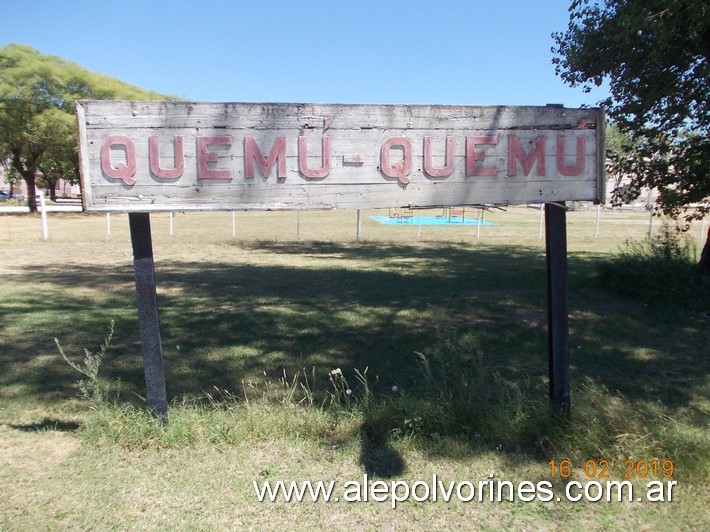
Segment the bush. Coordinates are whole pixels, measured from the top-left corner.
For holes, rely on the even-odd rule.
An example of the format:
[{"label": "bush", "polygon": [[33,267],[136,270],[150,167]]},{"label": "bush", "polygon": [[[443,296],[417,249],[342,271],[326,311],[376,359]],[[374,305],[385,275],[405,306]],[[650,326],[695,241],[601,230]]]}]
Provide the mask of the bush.
[{"label": "bush", "polygon": [[628,240],[621,247],[618,255],[611,259],[598,263],[599,277],[602,287],[618,295],[656,305],[683,307],[691,309],[701,309],[706,307],[710,288],[707,280],[696,274],[697,249],[692,239],[676,227],[664,222],[659,232],[652,238],[640,241]]}]

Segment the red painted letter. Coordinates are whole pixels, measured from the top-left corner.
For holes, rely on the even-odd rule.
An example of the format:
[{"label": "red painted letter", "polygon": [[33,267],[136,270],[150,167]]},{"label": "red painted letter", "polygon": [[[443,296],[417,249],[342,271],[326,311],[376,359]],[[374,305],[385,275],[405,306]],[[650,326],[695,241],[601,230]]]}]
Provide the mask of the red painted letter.
[{"label": "red painted letter", "polygon": [[249,179],[255,178],[254,161],[258,165],[264,178],[268,178],[270,174],[275,162],[278,161],[277,172],[277,178],[286,178],[286,137],[277,137],[267,159],[265,158],[260,151],[255,138],[248,136],[244,136],[245,177]]},{"label": "red painted letter", "polygon": [[[395,136],[387,138],[383,142],[381,148],[380,164],[381,170],[387,177],[396,177],[402,185],[407,185],[410,181],[408,177],[412,168],[412,148],[411,141],[405,137],[400,137]],[[403,150],[403,161],[394,164],[390,164],[390,149],[394,146],[400,146]]]},{"label": "red painted letter", "polygon": [[485,151],[475,149],[477,145],[497,145],[498,141],[498,136],[466,136],[466,177],[477,176],[496,176],[498,172],[497,167],[493,167],[477,166],[477,163],[483,161],[485,157]]},{"label": "red painted letter", "polygon": [[183,145],[184,141],[183,136],[179,135],[174,137],[174,163],[172,168],[164,169],[160,167],[159,142],[159,136],[149,136],[149,150],[150,170],[155,177],[162,179],[174,179],[180,177],[184,171],[184,152]]},{"label": "red painted letter", "polygon": [[310,169],[308,165],[308,148],[307,146],[308,138],[304,135],[298,137],[298,149],[299,169],[302,175],[307,178],[321,179],[327,177],[331,169],[331,139],[329,135],[322,138],[322,166],[318,169]]},{"label": "red painted letter", "polygon": [[455,163],[454,155],[455,147],[455,136],[446,136],[446,145],[445,166],[441,168],[436,168],[433,166],[431,149],[431,137],[425,135],[424,140],[424,171],[429,175],[433,177],[447,177],[451,175],[454,169]]},{"label": "red painted letter", "polygon": [[[132,178],[136,174],[137,165],[134,140],[124,135],[112,135],[105,138],[102,143],[100,151],[101,163],[101,168],[106,177],[114,179],[120,179],[128,186],[134,185],[136,181]],[[111,162],[111,148],[114,146],[124,146],[126,155],[126,162],[118,162],[114,168]]]},{"label": "red painted letter", "polygon": [[230,146],[232,142],[232,136],[216,136],[212,137],[197,137],[198,179],[233,179],[233,169],[209,169],[208,164],[218,162],[218,154],[207,150],[209,146]]},{"label": "red painted letter", "polygon": [[562,175],[567,176],[577,175],[583,172],[585,167],[585,161],[586,139],[584,136],[577,136],[577,145],[576,164],[573,166],[567,166],[565,163],[565,136],[557,136],[557,148],[556,159],[557,169]]},{"label": "red painted letter", "polygon": [[521,163],[524,175],[529,175],[534,162],[537,161],[536,170],[538,176],[545,176],[545,136],[538,136],[535,140],[534,146],[531,150],[530,153],[526,155],[520,144],[520,139],[514,135],[510,135],[508,149],[508,176],[517,176],[517,166],[516,161]]}]

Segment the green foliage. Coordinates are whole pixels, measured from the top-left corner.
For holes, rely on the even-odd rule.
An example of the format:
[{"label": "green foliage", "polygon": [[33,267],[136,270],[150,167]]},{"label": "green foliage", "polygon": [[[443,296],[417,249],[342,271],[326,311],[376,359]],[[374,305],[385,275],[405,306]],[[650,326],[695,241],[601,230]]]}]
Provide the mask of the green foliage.
[{"label": "green foliage", "polygon": [[80,362],[74,362],[66,355],[58,339],[54,338],[55,343],[63,359],[75,370],[85,376],[87,380],[81,379],[74,385],[80,391],[80,397],[88,401],[93,409],[100,409],[108,404],[111,392],[111,386],[102,382],[99,376],[99,370],[103,360],[112,340],[114,329],[114,322],[111,321],[103,343],[101,343],[97,352],[92,352],[84,348],[84,359]]},{"label": "green foliage", "polygon": [[708,74],[710,51],[710,8],[705,0],[605,0],[601,1],[575,0],[571,3],[569,25],[566,32],[553,34],[556,43],[554,63],[561,78],[572,86],[581,86],[586,91],[607,81],[612,95],[600,102],[625,131],[632,126],[632,121],[638,122],[635,128],[649,128],[669,132],[682,127],[707,134],[709,125]]},{"label": "green foliage", "polygon": [[78,181],[78,158],[77,154],[75,104],[79,99],[130,99],[134,100],[171,99],[157,93],[143,90],[137,87],[106,76],[89,71],[77,65],[54,56],[43,55],[30,47],[17,44],[10,44],[0,48],[0,159],[8,161],[27,183],[30,208],[35,210],[35,176],[38,171],[44,173],[45,185],[53,185],[60,177],[74,182]]},{"label": "green foliage", "polygon": [[626,240],[617,255],[598,263],[599,280],[604,288],[618,295],[658,305],[669,305],[701,310],[707,307],[707,299],[710,295],[710,284],[704,277],[696,275],[695,266],[697,252],[693,240],[674,226],[664,223],[658,233],[650,239],[642,240]]},{"label": "green foliage", "polygon": [[632,179],[631,188],[617,197],[631,199],[643,187],[659,190],[657,202],[665,214],[677,218],[683,215],[687,222],[705,217],[710,211],[710,54],[710,7],[706,0],[607,0],[599,2],[573,0],[570,9],[570,19],[567,31],[553,34],[556,44],[553,61],[559,76],[571,86],[580,86],[587,91],[608,81],[611,96],[600,102],[620,132],[629,137],[609,150],[611,176]]}]

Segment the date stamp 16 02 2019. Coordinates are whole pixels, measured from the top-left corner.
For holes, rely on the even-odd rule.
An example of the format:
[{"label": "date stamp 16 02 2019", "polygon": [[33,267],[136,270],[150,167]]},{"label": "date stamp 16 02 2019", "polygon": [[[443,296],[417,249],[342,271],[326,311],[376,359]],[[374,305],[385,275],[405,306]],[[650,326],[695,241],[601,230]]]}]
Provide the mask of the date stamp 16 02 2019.
[{"label": "date stamp 16 02 2019", "polygon": [[[575,502],[583,499],[594,503],[605,497],[607,501],[613,501],[612,492],[616,491],[615,499],[619,502],[625,499],[629,501],[634,500],[652,502],[671,502],[673,498],[673,488],[677,485],[677,481],[671,479],[676,467],[671,459],[655,459],[649,460],[628,458],[623,465],[623,482],[607,480],[605,484],[601,480],[609,478],[610,463],[607,459],[589,460],[579,463],[577,469],[581,469],[587,478],[585,483],[570,479],[573,473],[573,463],[570,459],[552,460],[548,462],[551,477],[563,479],[566,483],[566,499]],[[633,480],[647,481],[645,497],[634,497]]]},{"label": "date stamp 16 02 2019", "polygon": [[[657,460],[659,459],[647,460],[641,459],[637,460],[631,459],[627,459],[624,463],[624,479],[641,479],[650,478],[661,479],[659,478],[667,479],[672,477],[675,470],[674,462],[669,459]],[[606,459],[590,460],[585,461],[583,465],[579,464],[587,478],[597,478],[604,479],[609,477],[610,462]],[[573,467],[573,462],[567,458],[559,461],[553,460],[548,462],[551,478],[568,478],[572,475]]]}]

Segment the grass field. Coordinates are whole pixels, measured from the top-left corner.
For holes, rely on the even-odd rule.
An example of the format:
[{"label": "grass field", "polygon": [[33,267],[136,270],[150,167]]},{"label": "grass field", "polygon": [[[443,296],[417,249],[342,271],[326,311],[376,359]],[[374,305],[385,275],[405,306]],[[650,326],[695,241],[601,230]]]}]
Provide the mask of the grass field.
[{"label": "grass field", "polygon": [[[378,529],[452,528],[599,529],[709,529],[708,480],[710,476],[708,349],[710,337],[709,309],[623,299],[607,292],[594,264],[613,255],[626,238],[644,239],[649,229],[648,213],[603,211],[596,239],[596,210],[581,210],[568,213],[572,419],[557,419],[547,409],[546,298],[544,239],[539,239],[539,209],[521,207],[484,213],[497,226],[453,226],[381,225],[368,217],[388,212],[364,211],[360,243],[356,242],[355,212],[237,213],[234,237],[231,213],[176,213],[171,222],[167,214],[151,215],[170,416],[167,427],[155,422],[142,411],[144,389],[127,215],[112,215],[109,235],[105,215],[51,214],[48,241],[42,242],[39,217],[0,215],[0,484],[0,529],[72,529],[353,528]],[[610,480],[623,480],[628,460],[674,465],[673,477],[665,478],[663,469],[630,479],[639,490],[650,480],[677,480],[672,502],[442,502],[402,502],[393,510],[388,502],[258,502],[252,481],[356,480],[431,481],[433,475],[448,481],[551,481],[558,496],[570,480],[589,482],[584,466],[608,460]],[[115,330],[95,384],[110,393],[108,399],[91,402],[76,397],[79,375],[61,357],[53,338],[58,338],[66,354],[81,364],[85,348],[96,352],[112,320]],[[550,463],[570,459],[570,478],[552,477]],[[702,234],[700,224],[688,232],[697,239]]]}]

